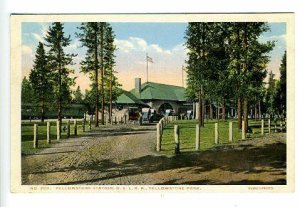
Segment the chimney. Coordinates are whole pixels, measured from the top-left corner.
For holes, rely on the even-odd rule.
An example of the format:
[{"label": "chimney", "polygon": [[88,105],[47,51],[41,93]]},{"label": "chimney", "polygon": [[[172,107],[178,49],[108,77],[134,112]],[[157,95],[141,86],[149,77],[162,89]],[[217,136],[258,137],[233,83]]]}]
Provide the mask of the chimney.
[{"label": "chimney", "polygon": [[138,94],[142,93],[141,92],[141,78],[135,78],[135,92]]}]

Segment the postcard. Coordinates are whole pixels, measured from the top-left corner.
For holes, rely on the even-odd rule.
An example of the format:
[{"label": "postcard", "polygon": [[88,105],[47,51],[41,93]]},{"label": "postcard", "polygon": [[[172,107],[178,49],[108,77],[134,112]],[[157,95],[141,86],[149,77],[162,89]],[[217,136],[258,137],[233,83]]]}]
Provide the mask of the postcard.
[{"label": "postcard", "polygon": [[60,14],[11,14],[11,192],[214,192],[294,192],[294,146],[295,142],[294,127],[294,73],[294,13],[222,13],[216,14]]}]

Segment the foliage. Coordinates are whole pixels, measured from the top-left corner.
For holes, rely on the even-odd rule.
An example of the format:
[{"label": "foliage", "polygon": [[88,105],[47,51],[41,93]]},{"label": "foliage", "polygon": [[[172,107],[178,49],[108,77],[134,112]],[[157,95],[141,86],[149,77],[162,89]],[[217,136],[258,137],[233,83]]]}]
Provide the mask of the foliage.
[{"label": "foliage", "polygon": [[41,120],[44,121],[46,106],[51,104],[52,103],[50,98],[52,95],[52,76],[50,68],[48,67],[48,63],[46,55],[44,48],[44,46],[40,41],[39,43],[36,52],[33,69],[30,71],[29,78],[34,93],[35,103],[37,105],[41,108]]},{"label": "foliage", "polygon": [[64,48],[70,45],[71,40],[69,36],[65,37],[63,29],[64,29],[62,22],[54,22],[49,28],[46,35],[45,39],[46,41],[46,45],[49,49],[47,56],[48,58],[48,64],[50,69],[52,73],[53,87],[53,93],[57,104],[58,114],[58,119],[61,120],[62,116],[62,108],[68,105],[71,101],[71,91],[70,87],[74,85],[75,79],[70,77],[70,73],[71,74],[75,72],[67,67],[73,64],[72,60],[76,55],[72,54],[68,54],[64,52]]}]

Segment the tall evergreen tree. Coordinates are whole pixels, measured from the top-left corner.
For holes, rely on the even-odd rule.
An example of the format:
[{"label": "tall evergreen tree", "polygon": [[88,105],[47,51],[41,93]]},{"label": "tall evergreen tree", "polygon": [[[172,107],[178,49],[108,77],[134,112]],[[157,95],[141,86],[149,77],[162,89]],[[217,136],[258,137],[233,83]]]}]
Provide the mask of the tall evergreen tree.
[{"label": "tall evergreen tree", "polygon": [[241,124],[242,104],[243,102],[243,113],[245,128],[247,132],[248,129],[248,114],[249,102],[253,96],[253,91],[258,90],[263,82],[263,80],[266,75],[266,65],[269,60],[268,54],[272,49],[274,45],[274,42],[260,43],[258,40],[261,34],[269,30],[269,28],[266,23],[260,22],[240,22],[238,23],[232,23],[231,27],[230,42],[230,50],[231,54],[230,61],[230,71],[231,77],[236,84],[236,95],[238,102],[238,110],[239,126],[241,129]]},{"label": "tall evergreen tree", "polygon": [[83,95],[81,91],[80,87],[79,85],[73,93],[74,97],[73,102],[76,103],[82,103],[83,101]]},{"label": "tall evergreen tree", "polygon": [[[81,31],[78,33],[76,35],[82,43],[82,46],[87,48],[85,59],[81,63],[81,71],[84,73],[88,73],[92,82],[91,88],[95,91],[95,111],[96,119],[95,126],[98,127],[99,125],[99,100],[100,96],[99,87],[99,71],[102,66],[102,60],[99,56],[100,52],[104,48],[100,45],[103,34],[102,28],[104,23],[94,22],[87,22],[82,24],[78,29]],[[100,76],[102,76],[102,69],[100,72]]]},{"label": "tall evergreen tree", "polygon": [[286,117],[286,110],[287,102],[286,95],[287,91],[286,80],[286,50],[282,58],[280,68],[280,75],[279,88],[278,93],[279,105],[278,107],[280,112],[283,117]]},{"label": "tall evergreen tree", "polygon": [[206,75],[210,72],[208,66],[208,59],[209,51],[211,48],[211,36],[210,29],[213,25],[213,23],[206,23],[192,22],[188,24],[186,32],[186,46],[188,49],[187,72],[187,87],[188,93],[192,93],[191,96],[197,96],[199,104],[198,105],[199,116],[198,119],[200,126],[204,126],[203,117],[204,107],[203,109],[204,95],[204,91],[207,84]]},{"label": "tall evergreen tree", "polygon": [[46,46],[50,48],[47,55],[50,69],[53,74],[53,88],[54,96],[57,102],[58,118],[59,122],[63,121],[62,120],[62,110],[64,106],[70,103],[71,99],[71,93],[70,86],[74,85],[74,79],[69,77],[70,74],[75,72],[67,67],[73,64],[72,60],[76,55],[72,54],[68,54],[64,52],[64,48],[70,45],[71,40],[70,36],[66,37],[63,30],[64,28],[62,22],[54,22],[49,28],[45,38],[46,42]]},{"label": "tall evergreen tree", "polygon": [[115,48],[114,41],[114,37],[113,31],[109,23],[101,22],[88,22],[86,23],[82,23],[79,28],[80,32],[76,33],[82,43],[82,46],[86,47],[87,49],[85,60],[81,62],[81,70],[85,73],[89,73],[91,81],[92,79],[91,92],[96,96],[95,100],[96,122],[95,126],[99,126],[99,119],[98,115],[99,109],[99,102],[101,98],[101,124],[104,124],[104,110],[107,102],[109,101],[110,105],[109,113],[111,118],[112,101],[114,100],[114,94],[116,93],[114,87],[118,86],[117,78],[116,77],[113,68],[115,64],[114,58],[115,58],[114,54]]},{"label": "tall evergreen tree", "polygon": [[116,76],[116,71],[114,70],[115,62],[115,57],[114,53],[116,49],[114,42],[115,35],[110,24],[107,23],[105,28],[104,43],[104,66],[105,70],[104,79],[104,88],[105,102],[110,104],[109,105],[109,121],[111,121],[112,113],[112,108],[113,100],[114,102],[117,98],[121,91],[119,87],[121,86],[118,82],[118,80]]},{"label": "tall evergreen tree", "polygon": [[21,90],[21,104],[24,105],[31,105],[31,107],[34,102],[34,92],[32,86],[30,82],[26,77],[25,75],[22,81]]},{"label": "tall evergreen tree", "polygon": [[45,113],[46,107],[50,100],[52,89],[51,72],[50,68],[47,63],[47,59],[43,44],[39,41],[36,52],[33,68],[30,73],[29,76],[29,80],[31,83],[34,93],[34,97],[35,97],[37,101],[36,100],[37,106],[38,104],[41,109],[41,121],[44,122]]}]

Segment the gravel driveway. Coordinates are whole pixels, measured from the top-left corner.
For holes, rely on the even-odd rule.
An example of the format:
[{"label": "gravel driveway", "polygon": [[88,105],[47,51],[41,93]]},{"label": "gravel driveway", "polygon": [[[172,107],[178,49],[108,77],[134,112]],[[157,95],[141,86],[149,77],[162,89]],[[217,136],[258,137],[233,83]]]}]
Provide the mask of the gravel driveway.
[{"label": "gravel driveway", "polygon": [[178,156],[166,156],[155,152],[155,148],[156,134],[154,125],[146,126],[130,126],[112,126],[89,132],[83,137],[66,139],[57,144],[43,150],[36,154],[22,157],[22,184],[29,184],[42,185],[49,184],[64,184],[68,185],[83,184],[129,185],[131,184],[140,185],[146,184],[150,185],[155,184],[195,184],[199,185],[204,184],[286,184],[286,151],[285,134],[274,134],[262,139],[253,139],[241,142],[237,144],[227,145],[203,152],[197,153],[196,152],[184,153]]}]

